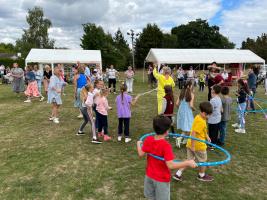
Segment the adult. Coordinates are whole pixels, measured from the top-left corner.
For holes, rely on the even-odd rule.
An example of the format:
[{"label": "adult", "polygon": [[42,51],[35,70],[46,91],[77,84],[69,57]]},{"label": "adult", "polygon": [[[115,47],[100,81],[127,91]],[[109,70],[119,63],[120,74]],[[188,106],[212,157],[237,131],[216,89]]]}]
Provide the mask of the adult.
[{"label": "adult", "polygon": [[116,69],[115,70],[113,65],[110,65],[110,67],[107,72],[108,76],[108,85],[110,92],[111,90],[111,85],[113,88],[113,93],[116,94],[116,79],[118,72]]},{"label": "adult", "polygon": [[195,85],[195,71],[194,71],[192,66],[190,66],[190,68],[187,72],[187,80],[192,82],[193,86]]},{"label": "adult", "polygon": [[182,67],[180,66],[177,71],[177,75],[178,85],[179,89],[182,89],[184,84],[184,75],[185,73]]},{"label": "adult", "polygon": [[166,94],[165,93],[164,87],[167,85],[171,85],[174,90],[175,84],[171,76],[171,70],[170,68],[165,66],[165,67],[162,68],[162,73],[164,74],[160,74],[157,70],[157,68],[158,67],[154,66],[153,74],[154,76],[158,81],[157,95],[158,107],[158,114],[162,113],[162,104],[163,98]]},{"label": "adult", "polygon": [[[252,66],[249,70],[248,74],[248,78],[247,81],[249,89],[251,92],[252,97],[254,97],[255,93],[256,93],[257,77],[255,73],[254,72],[253,68]],[[249,101],[251,109],[254,110],[255,110],[254,102],[253,99],[250,99]]]},{"label": "adult", "polygon": [[24,73],[23,69],[19,67],[17,63],[13,63],[13,68],[11,70],[11,75],[13,78],[12,86],[14,93],[15,91],[18,95],[19,93],[24,91]]},{"label": "adult", "polygon": [[215,72],[221,69],[222,68],[218,67],[216,62],[212,62],[211,65],[208,66],[209,71],[208,80],[208,101],[210,101],[211,97],[211,91],[213,86],[217,84],[220,85],[224,83],[224,79],[223,78],[220,74],[220,73]]},{"label": "adult", "polygon": [[91,73],[91,72],[88,66],[86,64],[84,73],[88,81],[89,79],[90,81]]},{"label": "adult", "polygon": [[156,80],[153,74],[153,65],[151,64],[149,64],[148,69],[148,74],[147,72],[148,76],[148,81],[152,89],[153,88],[154,88],[156,84]]},{"label": "adult", "polygon": [[0,65],[0,76],[1,82],[0,83],[1,85],[4,81],[4,77],[5,73],[4,75],[5,71],[5,66],[1,64]]},{"label": "adult", "polygon": [[80,93],[82,89],[87,83],[87,79],[84,73],[84,69],[81,65],[79,68],[78,66],[78,75],[77,73],[74,77],[74,82],[73,80],[74,86],[74,96],[75,100],[74,103],[74,107],[78,108],[79,110],[79,115],[76,117],[80,118],[83,118],[83,116],[80,110],[81,104],[82,106],[80,98]]},{"label": "adult", "polygon": [[45,65],[45,68],[43,76],[43,82],[46,95],[47,95],[48,91],[48,88],[51,76],[52,76],[52,71],[49,65]]},{"label": "adult", "polygon": [[134,72],[131,66],[130,67],[129,65],[128,70],[125,71],[126,80],[127,92],[132,93],[133,91],[133,78],[135,73]]}]

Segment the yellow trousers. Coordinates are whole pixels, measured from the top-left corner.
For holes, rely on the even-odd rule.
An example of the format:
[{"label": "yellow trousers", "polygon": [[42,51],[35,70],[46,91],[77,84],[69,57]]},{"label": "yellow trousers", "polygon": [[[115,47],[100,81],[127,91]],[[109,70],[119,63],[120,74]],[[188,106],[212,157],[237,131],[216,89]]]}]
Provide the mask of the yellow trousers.
[{"label": "yellow trousers", "polygon": [[163,99],[165,95],[166,94],[158,93],[157,95],[158,109],[158,113],[159,115],[162,111],[162,107]]}]

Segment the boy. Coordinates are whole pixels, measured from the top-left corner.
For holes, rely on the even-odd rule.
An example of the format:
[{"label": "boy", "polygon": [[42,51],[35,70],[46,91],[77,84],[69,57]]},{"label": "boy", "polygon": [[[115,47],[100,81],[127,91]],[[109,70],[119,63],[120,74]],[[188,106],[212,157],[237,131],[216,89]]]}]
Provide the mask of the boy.
[{"label": "boy", "polygon": [[229,87],[224,87],[221,89],[222,99],[221,97],[222,105],[222,109],[223,109],[221,122],[220,123],[220,134],[219,138],[218,145],[222,146],[224,145],[226,132],[227,123],[231,118],[231,109],[232,99],[229,95]]},{"label": "boy", "polygon": [[137,141],[137,147],[138,155],[141,157],[145,155],[145,153],[150,153],[164,158],[164,161],[159,160],[147,154],[147,161],[146,174],[144,182],[144,194],[146,198],[156,200],[170,200],[170,177],[171,179],[170,169],[174,169],[190,167],[195,168],[197,164],[192,160],[188,160],[178,163],[174,162],[174,156],[171,145],[164,139],[168,134],[168,130],[172,122],[168,117],[162,116],[158,116],[153,119],[153,127],[156,134],[155,136],[150,136],[146,138],[142,147],[142,141]]},{"label": "boy", "polygon": [[[197,115],[194,119],[190,136],[203,140],[208,140],[210,143],[210,139],[207,133],[207,126],[206,121],[208,117],[212,112],[212,105],[208,102],[201,102],[199,106],[200,110],[200,114]],[[204,143],[189,139],[188,139],[186,147],[187,147],[187,159],[195,159],[197,163],[198,162],[206,162],[207,160],[207,150],[206,152],[207,145]],[[199,173],[197,178],[201,181],[212,181],[213,179],[212,177],[206,174],[205,173],[206,167],[199,167]],[[184,169],[179,169],[173,177],[174,180],[181,181],[182,179],[182,173]]]},{"label": "boy", "polygon": [[[210,101],[211,104],[213,109],[212,113],[208,119],[208,124],[209,136],[211,140],[211,143],[216,144],[218,144],[218,137],[220,125],[221,119],[222,106],[222,102],[219,96],[221,90],[221,86],[217,85],[214,85],[212,88],[212,98]],[[213,146],[208,149],[213,150],[214,150]]]}]

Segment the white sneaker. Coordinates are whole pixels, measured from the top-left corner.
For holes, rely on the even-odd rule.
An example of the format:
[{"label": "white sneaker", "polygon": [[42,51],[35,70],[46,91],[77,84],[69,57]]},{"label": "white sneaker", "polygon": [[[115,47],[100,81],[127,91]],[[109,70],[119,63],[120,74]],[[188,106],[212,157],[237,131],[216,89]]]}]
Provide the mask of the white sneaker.
[{"label": "white sneaker", "polygon": [[31,101],[32,100],[28,99],[23,102],[27,103],[31,103]]},{"label": "white sneaker", "polygon": [[241,126],[237,123],[231,125],[233,126],[231,127],[238,128]]},{"label": "white sneaker", "polygon": [[40,98],[40,102],[42,102],[45,98],[43,96]]},{"label": "white sneaker", "polygon": [[183,137],[179,137],[177,138],[176,139],[176,145],[179,149],[181,146],[181,144]]},{"label": "white sneaker", "polygon": [[80,114],[76,117],[79,118],[83,118],[83,116],[84,115]]},{"label": "white sneaker", "polygon": [[118,136],[118,141],[120,142],[122,140],[122,136]]},{"label": "white sneaker", "polygon": [[54,123],[58,124],[59,123],[59,119],[58,118],[54,118],[53,121]]},{"label": "white sneaker", "polygon": [[125,138],[125,143],[129,143],[132,139],[130,138]]},{"label": "white sneaker", "polygon": [[242,134],[246,133],[245,129],[238,128],[240,129],[235,129],[235,132],[238,133],[242,133]]},{"label": "white sneaker", "polygon": [[55,117],[49,117],[49,121],[53,121]]}]

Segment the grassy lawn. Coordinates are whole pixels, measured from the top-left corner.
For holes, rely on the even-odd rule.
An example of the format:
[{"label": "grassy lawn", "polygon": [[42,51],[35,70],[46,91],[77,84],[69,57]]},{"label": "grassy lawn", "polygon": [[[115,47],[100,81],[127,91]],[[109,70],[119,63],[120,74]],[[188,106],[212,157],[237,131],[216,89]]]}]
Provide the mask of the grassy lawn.
[{"label": "grassy lawn", "polygon": [[[63,98],[63,105],[60,111],[60,124],[56,125],[47,120],[50,114],[50,105],[45,102],[35,101],[31,104],[23,103],[24,97],[18,97],[11,90],[10,86],[0,85],[0,199],[105,199],[125,199],[130,200],[143,199],[143,182],[146,160],[138,157],[136,151],[136,141],[141,135],[152,131],[152,119],[155,115],[157,107],[156,100],[156,91],[142,97],[133,109],[130,130],[134,141],[129,144],[116,142],[117,126],[116,110],[114,103],[115,95],[109,95],[109,103],[114,108],[109,114],[109,131],[114,140],[100,145],[91,144],[90,140],[89,127],[86,127],[86,136],[79,137],[75,135],[82,121],[76,118],[78,112],[73,107],[73,93],[71,85],[67,86],[66,94]],[[184,182],[171,182],[171,199],[178,199],[252,199],[266,199],[267,195],[267,147],[267,122],[262,114],[249,114],[246,118],[247,134],[235,134],[230,124],[234,123],[235,114],[233,110],[232,120],[228,125],[228,132],[225,148],[232,154],[232,161],[228,165],[209,168],[208,173],[213,175],[215,179],[213,183],[203,183],[196,180],[197,170],[187,170],[184,174]],[[148,91],[148,87],[142,80],[141,71],[134,84],[134,89],[136,93]],[[196,108],[201,101],[207,100],[207,90],[203,93],[196,92]],[[208,153],[210,160],[220,160],[224,157],[219,151]],[[184,147],[179,150],[173,145],[177,158],[184,159],[186,156]],[[267,99],[261,85],[258,90],[257,97]],[[261,105],[267,109],[267,103]],[[178,94],[177,87],[174,93]]]}]

